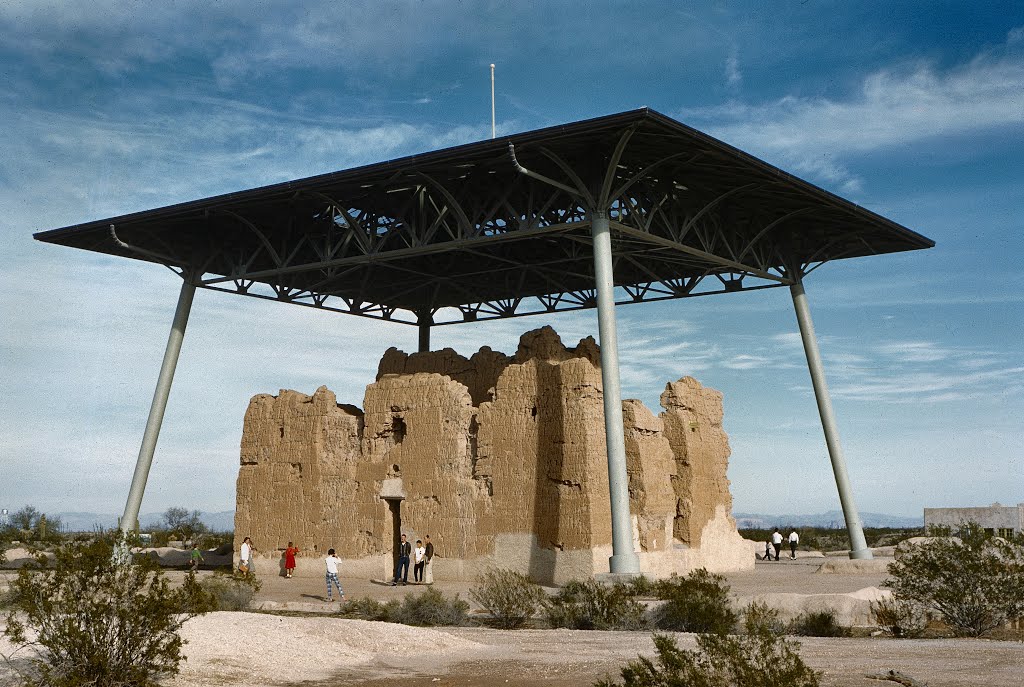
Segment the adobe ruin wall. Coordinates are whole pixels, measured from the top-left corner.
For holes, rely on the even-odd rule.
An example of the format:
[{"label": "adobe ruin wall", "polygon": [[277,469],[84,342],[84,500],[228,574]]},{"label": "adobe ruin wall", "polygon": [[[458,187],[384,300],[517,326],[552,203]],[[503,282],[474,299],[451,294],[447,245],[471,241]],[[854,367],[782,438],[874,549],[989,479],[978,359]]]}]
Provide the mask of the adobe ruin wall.
[{"label": "adobe ruin wall", "polygon": [[[311,396],[292,391],[254,396],[245,416],[237,490],[235,539],[250,535],[267,560],[256,563],[261,572],[278,563],[279,550],[292,540],[302,551],[298,569],[322,573],[322,556],[331,547],[344,559],[345,574],[387,579],[391,575],[394,544],[400,530],[413,541],[429,533],[437,552],[433,567],[434,579],[470,579],[490,565],[518,570],[543,583],[560,583],[606,571],[612,547],[599,349],[591,337],[568,349],[550,326],[524,334],[514,357],[484,348],[468,359],[450,350],[409,354],[390,348],[381,359],[376,381],[367,387],[362,409],[338,404],[334,394],[323,386]],[[730,447],[722,425],[722,395],[687,377],[667,385],[657,417],[637,400],[623,401],[627,465],[635,544],[644,573],[657,578],[702,567],[717,572],[753,567],[749,546],[736,533],[726,472]]]}]

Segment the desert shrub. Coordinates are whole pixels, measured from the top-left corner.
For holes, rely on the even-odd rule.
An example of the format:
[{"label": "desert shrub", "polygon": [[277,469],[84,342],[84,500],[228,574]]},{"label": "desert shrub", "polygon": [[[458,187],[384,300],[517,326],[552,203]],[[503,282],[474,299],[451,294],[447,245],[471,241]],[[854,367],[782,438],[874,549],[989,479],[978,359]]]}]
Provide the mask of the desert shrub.
[{"label": "desert shrub", "polygon": [[631,595],[637,597],[657,598],[658,594],[658,582],[649,578],[644,575],[638,575],[627,582],[625,585]]},{"label": "desert shrub", "polygon": [[493,619],[492,623],[498,627],[506,629],[515,629],[521,627],[537,612],[546,596],[542,588],[525,575],[510,570],[492,569],[477,577],[475,586],[469,592],[471,598],[490,613]]},{"label": "desert shrub", "polygon": [[124,536],[118,533],[86,543],[72,542],[56,548],[52,561],[40,556],[35,564],[22,568],[12,585],[15,596],[14,610],[8,614],[4,635],[20,648],[31,652],[29,673],[22,675],[24,685],[58,687],[88,685],[99,687],[156,685],[159,679],[177,674],[183,643],[178,631],[187,619],[214,608],[212,597],[200,587],[191,573],[181,586],[172,588],[163,573],[146,556],[133,561],[122,553],[128,550]]},{"label": "desert shrub", "polygon": [[597,682],[596,687],[616,687],[620,684],[624,687],[819,687],[819,674],[804,663],[798,654],[799,644],[777,636],[748,614],[745,624],[745,635],[729,635],[706,633],[698,636],[696,650],[680,650],[672,637],[660,635],[653,636],[657,654],[654,660],[641,656],[627,664],[621,671],[623,682],[617,683],[607,679]]},{"label": "desert shrub", "polygon": [[937,614],[956,636],[983,636],[1007,623],[1024,617],[1024,538],[1005,539],[991,536],[975,523],[965,523],[959,530],[956,538],[944,537],[931,539],[915,546],[888,567],[890,578],[883,583],[890,588],[896,598],[917,603]]},{"label": "desert shrub", "polygon": [[469,604],[456,594],[453,598],[447,598],[438,590],[434,588],[430,588],[419,594],[407,595],[398,610],[399,614],[397,621],[403,624],[419,626],[461,626],[467,624]]},{"label": "desert shrub", "polygon": [[393,599],[383,603],[367,597],[353,600],[339,607],[339,615],[346,618],[396,623],[417,626],[462,626],[467,624],[469,604],[457,596],[448,599],[438,590],[431,588],[418,595],[409,594],[401,601]]},{"label": "desert shrub", "polygon": [[634,598],[627,585],[619,583],[607,586],[593,580],[571,581],[561,588],[556,596],[548,598],[544,603],[544,612],[548,623],[551,627],[590,630],[634,630],[646,627],[645,607]]},{"label": "desert shrub", "polygon": [[656,584],[658,597],[666,602],[654,612],[654,624],[658,629],[691,632],[714,632],[724,634],[732,631],[738,619],[738,614],[730,607],[729,588],[722,576],[710,573],[704,569],[697,569],[685,577],[673,576]]},{"label": "desert shrub", "polygon": [[218,555],[222,555],[225,553],[229,553],[233,550],[234,540],[234,531],[218,532],[212,532],[207,532],[202,535],[202,546],[206,549],[212,549],[216,550]]},{"label": "desert shrub", "polygon": [[927,610],[918,603],[914,601],[898,598],[894,596],[871,602],[871,614],[873,619],[885,633],[898,638],[916,638],[922,635],[930,620],[930,615]]},{"label": "desert shrub", "polygon": [[789,625],[788,630],[790,634],[801,636],[824,637],[847,637],[851,635],[850,628],[839,625],[837,621],[835,611],[831,610],[801,613]]},{"label": "desert shrub", "polygon": [[779,611],[770,607],[766,604],[762,602],[753,602],[746,607],[743,612],[744,628],[748,628],[753,627],[770,633],[776,636],[782,636],[786,633],[787,627],[785,623],[781,621]]},{"label": "desert shrub", "polygon": [[[384,603],[368,597],[364,597],[351,600],[347,603],[341,605],[337,613],[343,617],[353,619],[388,622],[390,618],[397,618],[397,610],[401,605],[400,600],[394,599]],[[391,620],[392,623],[398,620]]]},{"label": "desert shrub", "polygon": [[39,511],[34,507],[29,505],[9,515],[9,525],[6,529],[11,539],[33,544],[35,548],[57,544],[62,541],[63,523],[59,516],[47,515]]},{"label": "desert shrub", "polygon": [[224,572],[216,572],[200,581],[200,586],[213,597],[214,609],[224,611],[242,611],[249,610],[257,592],[261,589],[261,584],[254,574],[241,575]]}]

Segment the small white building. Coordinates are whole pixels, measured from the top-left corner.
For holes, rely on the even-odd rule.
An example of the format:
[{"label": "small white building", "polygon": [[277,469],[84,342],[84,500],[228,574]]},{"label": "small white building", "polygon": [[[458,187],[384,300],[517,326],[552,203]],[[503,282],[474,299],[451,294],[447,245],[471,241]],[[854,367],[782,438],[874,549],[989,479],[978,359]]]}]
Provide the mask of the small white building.
[{"label": "small white building", "polygon": [[969,521],[977,523],[989,533],[999,536],[1006,537],[1024,533],[1024,503],[1020,503],[1015,506],[1004,506],[999,503],[994,503],[990,506],[984,507],[952,508],[924,508],[924,524],[926,532],[933,526],[943,526],[955,529],[965,522]]}]

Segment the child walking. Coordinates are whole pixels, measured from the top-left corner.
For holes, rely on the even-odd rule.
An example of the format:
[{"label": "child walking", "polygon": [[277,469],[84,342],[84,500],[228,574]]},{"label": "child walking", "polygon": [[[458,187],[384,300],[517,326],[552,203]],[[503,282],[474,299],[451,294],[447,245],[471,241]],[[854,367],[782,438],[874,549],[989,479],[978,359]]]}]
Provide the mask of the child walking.
[{"label": "child walking", "polygon": [[338,578],[338,567],[340,560],[335,554],[335,549],[331,548],[325,560],[326,564],[326,573],[327,601],[332,603],[332,581],[337,590],[339,595],[340,601],[345,602],[345,597]]}]

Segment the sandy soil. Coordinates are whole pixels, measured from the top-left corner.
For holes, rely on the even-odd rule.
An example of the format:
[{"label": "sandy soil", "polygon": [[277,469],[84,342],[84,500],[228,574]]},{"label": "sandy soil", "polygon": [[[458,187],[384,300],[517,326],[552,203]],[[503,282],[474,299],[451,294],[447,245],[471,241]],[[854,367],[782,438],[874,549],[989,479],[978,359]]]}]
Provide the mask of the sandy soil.
[{"label": "sandy soil", "polygon": [[[214,613],[188,622],[183,633],[188,642],[181,675],[167,683],[174,687],[189,685],[399,685],[513,685],[563,687],[589,684],[606,675],[617,676],[622,665],[639,654],[653,655],[650,633],[590,632],[559,630],[500,631],[483,628],[420,628],[340,619],[329,614],[339,605],[323,602],[323,579],[265,577],[257,602],[266,606],[321,613],[300,617],[253,613]],[[865,674],[895,669],[935,687],[990,685],[1011,687],[1024,684],[1024,646],[1019,642],[972,640],[898,640],[876,637],[860,639],[805,638],[800,652],[806,662],[823,673],[822,685],[833,687],[876,687],[896,683],[866,679]],[[734,593],[742,599],[768,593],[818,594],[852,592],[881,584],[884,574],[816,574],[819,558],[756,564],[755,570],[727,576]],[[384,599],[424,590],[424,586],[392,587],[369,580],[342,579],[347,595]],[[439,582],[436,586],[446,594],[461,593],[465,599],[468,584]],[[693,647],[694,636],[680,633],[677,639],[682,647]],[[0,653],[11,648],[0,639]]]}]

